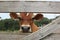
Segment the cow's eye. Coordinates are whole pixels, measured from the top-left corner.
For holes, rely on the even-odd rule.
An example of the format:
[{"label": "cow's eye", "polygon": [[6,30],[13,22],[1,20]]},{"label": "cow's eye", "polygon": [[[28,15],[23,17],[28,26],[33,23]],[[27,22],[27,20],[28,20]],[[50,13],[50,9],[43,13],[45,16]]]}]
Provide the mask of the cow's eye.
[{"label": "cow's eye", "polygon": [[35,18],[32,18],[33,21]]}]

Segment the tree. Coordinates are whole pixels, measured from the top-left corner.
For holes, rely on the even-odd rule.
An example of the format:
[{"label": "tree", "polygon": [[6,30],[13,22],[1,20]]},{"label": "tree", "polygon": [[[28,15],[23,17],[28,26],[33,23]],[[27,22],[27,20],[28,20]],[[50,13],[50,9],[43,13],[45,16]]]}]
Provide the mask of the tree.
[{"label": "tree", "polygon": [[0,19],[1,21],[1,16]]}]

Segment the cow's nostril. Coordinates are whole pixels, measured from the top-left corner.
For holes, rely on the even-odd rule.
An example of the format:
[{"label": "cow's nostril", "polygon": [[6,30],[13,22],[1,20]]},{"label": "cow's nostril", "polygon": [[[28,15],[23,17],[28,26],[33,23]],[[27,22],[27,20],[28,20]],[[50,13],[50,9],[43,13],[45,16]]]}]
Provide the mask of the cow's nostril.
[{"label": "cow's nostril", "polygon": [[27,28],[30,29],[30,27]]},{"label": "cow's nostril", "polygon": [[25,28],[21,27],[23,31],[23,29]]},{"label": "cow's nostril", "polygon": [[30,27],[21,27],[23,32],[29,32]]}]

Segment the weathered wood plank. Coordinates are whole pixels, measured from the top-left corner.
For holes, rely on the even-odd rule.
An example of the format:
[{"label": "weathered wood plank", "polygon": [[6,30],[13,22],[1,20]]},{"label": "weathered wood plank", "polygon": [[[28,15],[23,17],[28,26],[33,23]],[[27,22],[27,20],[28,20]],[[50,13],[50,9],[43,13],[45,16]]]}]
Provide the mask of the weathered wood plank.
[{"label": "weathered wood plank", "polygon": [[53,21],[49,24],[45,26],[41,29],[39,29],[39,30],[35,32],[30,35],[27,36],[22,39],[23,40],[37,40],[41,39],[55,31],[55,30],[60,28],[60,17],[58,18],[57,19]]},{"label": "weathered wood plank", "polygon": [[[57,0],[0,0],[0,1],[57,1]],[[59,0],[58,0],[59,1]]]},{"label": "weathered wood plank", "polygon": [[0,1],[0,12],[60,12],[60,2],[49,2],[47,1],[48,2],[44,1],[46,2],[42,1],[43,2],[39,1]]},{"label": "weathered wood plank", "polygon": [[60,40],[60,33],[53,33],[49,35],[42,39],[40,40]]},{"label": "weathered wood plank", "polygon": [[42,0],[0,0],[1,1],[44,1]]},{"label": "weathered wood plank", "polygon": [[32,33],[21,33],[20,31],[18,32],[1,32],[0,30],[0,40],[20,40],[24,37],[30,34]]}]

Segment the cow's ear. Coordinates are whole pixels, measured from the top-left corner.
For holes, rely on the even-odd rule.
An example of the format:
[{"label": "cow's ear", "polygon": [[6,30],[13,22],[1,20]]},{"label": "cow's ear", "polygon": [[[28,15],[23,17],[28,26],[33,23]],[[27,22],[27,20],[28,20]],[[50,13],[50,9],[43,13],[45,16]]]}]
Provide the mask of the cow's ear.
[{"label": "cow's ear", "polygon": [[41,14],[37,14],[36,16],[31,19],[39,21],[43,18],[43,15]]},{"label": "cow's ear", "polygon": [[10,17],[13,19],[18,19],[18,15],[14,12],[10,12]]}]

